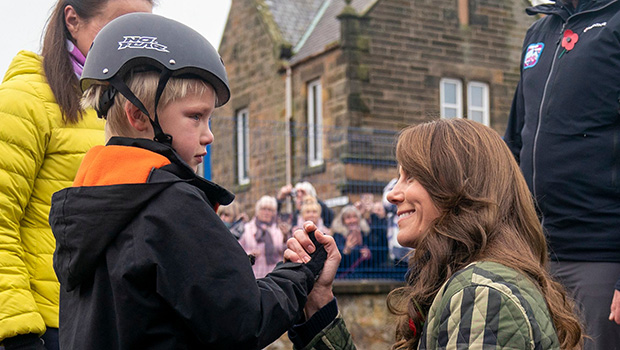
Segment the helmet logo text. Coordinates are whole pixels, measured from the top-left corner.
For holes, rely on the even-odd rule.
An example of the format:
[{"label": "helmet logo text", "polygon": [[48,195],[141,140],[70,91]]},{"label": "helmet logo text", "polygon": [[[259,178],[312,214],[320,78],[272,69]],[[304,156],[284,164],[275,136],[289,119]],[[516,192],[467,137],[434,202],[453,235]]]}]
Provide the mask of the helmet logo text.
[{"label": "helmet logo text", "polygon": [[118,42],[119,46],[118,50],[128,49],[145,49],[154,50],[162,52],[170,52],[167,50],[167,46],[158,43],[156,37],[140,36],[124,36],[124,41]]}]

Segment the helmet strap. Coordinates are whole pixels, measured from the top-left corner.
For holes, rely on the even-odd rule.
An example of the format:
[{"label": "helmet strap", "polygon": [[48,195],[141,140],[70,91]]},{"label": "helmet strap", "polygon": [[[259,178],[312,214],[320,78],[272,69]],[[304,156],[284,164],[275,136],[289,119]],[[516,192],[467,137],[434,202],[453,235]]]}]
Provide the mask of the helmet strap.
[{"label": "helmet strap", "polygon": [[[156,93],[155,104],[155,120],[152,119],[148,111],[143,104],[120,77],[116,75],[108,80],[114,89],[119,92],[130,102],[135,106],[144,114],[147,116],[154,130],[154,140],[158,142],[170,145],[172,144],[172,136],[164,133],[159,123],[157,113],[157,106],[164,88],[170,76],[170,71],[166,74],[162,72]],[[162,78],[166,75],[165,79]]]},{"label": "helmet strap", "polygon": [[98,107],[97,105],[96,111],[99,118],[106,119],[107,114],[114,101],[114,98],[117,92],[117,91],[112,85],[104,91],[99,100]]},{"label": "helmet strap", "polygon": [[154,129],[155,133],[154,140],[161,143],[172,145],[172,136],[168,134],[164,133],[159,123],[157,108],[162,94],[165,87],[172,73],[169,69],[164,69],[160,75],[160,77],[157,88],[154,103],[155,116],[151,123]]}]

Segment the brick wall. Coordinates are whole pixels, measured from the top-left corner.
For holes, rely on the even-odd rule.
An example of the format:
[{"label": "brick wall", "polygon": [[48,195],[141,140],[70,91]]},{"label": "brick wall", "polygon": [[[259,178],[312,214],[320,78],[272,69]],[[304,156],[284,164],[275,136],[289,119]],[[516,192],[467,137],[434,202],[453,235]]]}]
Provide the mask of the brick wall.
[{"label": "brick wall", "polygon": [[[275,195],[275,190],[285,182],[283,125],[285,108],[285,80],[280,71],[281,65],[277,56],[278,38],[272,35],[273,29],[265,18],[261,1],[247,0],[233,0],[228,20],[219,50],[227,68],[232,95],[231,101],[223,107],[215,111],[212,121],[212,127],[215,138],[212,148],[212,166],[213,180],[237,194],[237,200],[247,209],[253,208],[256,200],[265,194]],[[250,139],[251,155],[250,159],[251,183],[247,186],[239,186],[237,181],[236,150],[236,129],[235,118],[236,112],[243,108],[248,108],[251,134]]]},{"label": "brick wall", "polygon": [[[396,173],[393,152],[395,134],[405,126],[437,118],[439,114],[439,83],[441,78],[453,78],[462,81],[464,96],[468,81],[486,82],[490,89],[491,126],[500,133],[504,131],[514,90],[518,79],[522,39],[533,19],[524,14],[526,1],[502,0],[380,0],[367,13],[341,17],[343,28],[341,43],[333,43],[325,52],[292,66],[293,98],[292,181],[307,180],[313,182],[322,200],[348,194],[353,202],[361,192],[374,192],[378,200],[380,190]],[[232,96],[231,103],[216,111],[212,125],[216,140],[212,148],[213,179],[236,193],[239,201],[250,211],[255,201],[263,194],[275,195],[279,187],[285,184],[285,75],[278,51],[284,44],[261,0],[233,0],[229,17],[220,49],[230,77]],[[307,82],[320,77],[322,88],[324,132],[323,145],[325,164],[317,167],[307,166]],[[249,108],[251,135],[250,186],[236,186],[236,132],[234,118],[236,110]],[[459,15],[458,3],[469,5],[468,16]]]},{"label": "brick wall", "polygon": [[461,24],[458,17],[457,0],[389,0],[379,2],[369,13],[368,25],[362,26],[364,36],[369,38],[369,54],[361,56],[361,63],[369,72],[369,81],[362,86],[363,98],[371,112],[364,116],[363,125],[380,128],[398,130],[407,125],[436,118],[439,114],[439,80],[446,77],[462,80],[464,88],[469,81],[478,81],[488,83],[490,88],[491,126],[503,134],[515,87],[518,80],[521,45],[521,41],[531,21],[524,12],[526,2],[510,0],[469,0],[469,24]]}]

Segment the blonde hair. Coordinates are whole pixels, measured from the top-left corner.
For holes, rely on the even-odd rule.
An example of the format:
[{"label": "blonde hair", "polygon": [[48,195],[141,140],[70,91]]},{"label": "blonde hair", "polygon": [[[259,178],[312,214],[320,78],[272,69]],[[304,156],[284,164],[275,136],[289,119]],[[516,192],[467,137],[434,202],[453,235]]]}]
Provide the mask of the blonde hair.
[{"label": "blonde hair", "polygon": [[353,205],[348,205],[343,207],[338,215],[334,220],[331,228],[334,233],[338,233],[346,237],[348,234],[348,229],[344,223],[344,218],[347,216],[356,216],[358,219],[360,230],[362,234],[367,235],[370,231],[370,227],[366,221],[362,216],[361,212]]},{"label": "blonde hair", "polygon": [[[192,94],[202,95],[210,90],[216,98],[216,106],[217,104],[217,96],[213,87],[205,81],[196,77],[173,77],[169,79],[158,103],[159,112],[169,104],[177,100]],[[154,113],[155,95],[159,81],[159,73],[155,71],[148,71],[146,72],[130,73],[125,80],[128,87],[143,104],[148,111],[154,119]],[[121,135],[130,135],[133,128],[130,124],[125,114],[124,105],[127,100],[122,94],[117,92],[112,105],[104,118],[110,131],[114,134]],[[98,108],[100,98],[109,86],[101,82],[93,85],[84,92],[81,102],[82,109],[93,108]]]},{"label": "blonde hair", "polygon": [[217,211],[218,216],[220,216],[223,214],[228,214],[233,220],[234,221],[239,217],[240,213],[240,208],[238,203],[234,201],[227,205],[220,205]]},{"label": "blonde hair", "polygon": [[295,186],[295,190],[299,190],[300,189],[304,191],[307,195],[310,195],[316,198],[317,196],[316,190],[313,185],[309,182],[308,181],[304,181],[302,182],[298,182]]},{"label": "blonde hair", "polygon": [[270,208],[274,210],[277,210],[277,201],[274,197],[266,195],[264,195],[256,202],[255,209],[255,215],[259,210],[260,208],[265,207]]},{"label": "blonde hair", "polygon": [[318,212],[319,216],[321,213],[321,207],[316,198],[311,195],[305,195],[302,200],[302,204],[300,209],[300,213],[304,214],[305,210],[314,209]]}]

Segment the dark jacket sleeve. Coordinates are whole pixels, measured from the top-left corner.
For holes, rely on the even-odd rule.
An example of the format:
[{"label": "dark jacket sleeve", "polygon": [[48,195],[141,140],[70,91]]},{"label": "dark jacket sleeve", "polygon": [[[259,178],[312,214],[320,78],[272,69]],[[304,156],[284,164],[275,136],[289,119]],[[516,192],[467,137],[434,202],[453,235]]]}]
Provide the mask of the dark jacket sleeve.
[{"label": "dark jacket sleeve", "polygon": [[206,202],[203,195],[190,185],[180,184],[163,192],[157,200],[161,203],[169,203],[164,208],[152,210],[146,221],[152,227],[146,227],[144,232],[149,232],[144,240],[145,248],[152,256],[152,262],[156,267],[156,291],[174,310],[195,335],[204,343],[216,348],[261,349],[277,339],[299,319],[308,294],[314,284],[314,276],[305,265],[292,263],[281,263],[265,278],[256,281],[247,255],[213,210]]},{"label": "dark jacket sleeve", "polygon": [[504,140],[508,146],[518,163],[520,162],[520,153],[522,145],[521,133],[524,123],[524,106],[522,90],[522,79],[518,84],[513,100],[509,116],[507,128],[504,136]]}]

